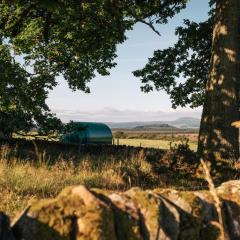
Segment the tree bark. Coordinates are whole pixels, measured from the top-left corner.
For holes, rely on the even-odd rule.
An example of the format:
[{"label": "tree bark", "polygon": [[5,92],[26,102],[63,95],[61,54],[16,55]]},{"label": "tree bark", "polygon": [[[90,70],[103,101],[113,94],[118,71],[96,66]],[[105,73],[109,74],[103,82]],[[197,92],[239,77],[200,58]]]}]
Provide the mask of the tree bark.
[{"label": "tree bark", "polygon": [[206,96],[202,115],[198,145],[198,153],[201,158],[207,161],[215,162],[221,160],[237,160],[239,156],[239,148],[238,129],[231,126],[232,122],[239,120],[239,98],[240,66],[240,0],[216,0],[216,10],[215,25],[213,33],[212,50],[211,63],[208,81],[206,88]]}]

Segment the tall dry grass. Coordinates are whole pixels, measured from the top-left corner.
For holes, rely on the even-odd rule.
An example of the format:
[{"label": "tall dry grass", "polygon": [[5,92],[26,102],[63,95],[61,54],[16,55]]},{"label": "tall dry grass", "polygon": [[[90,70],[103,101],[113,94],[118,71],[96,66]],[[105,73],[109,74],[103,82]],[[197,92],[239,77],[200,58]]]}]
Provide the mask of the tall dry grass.
[{"label": "tall dry grass", "polygon": [[55,196],[66,186],[83,184],[89,187],[95,187],[107,189],[121,190],[125,190],[133,186],[139,186],[145,188],[151,185],[155,186],[161,181],[157,175],[153,174],[151,165],[146,161],[144,153],[140,151],[137,155],[134,155],[129,159],[118,160],[111,156],[104,161],[92,159],[90,155],[86,155],[78,161],[71,157],[67,159],[60,155],[52,164],[50,157],[45,153],[38,152],[36,159],[24,159],[16,155],[17,149],[14,150],[7,145],[3,145],[0,149],[0,210],[12,216],[25,207],[32,201],[41,198],[46,198]]},{"label": "tall dry grass", "polygon": [[[22,140],[0,141],[0,211],[4,211],[11,216],[15,216],[17,212],[21,211],[32,201],[42,198],[54,197],[66,186],[83,184],[91,188],[96,188],[108,189],[118,191],[123,191],[135,186],[151,189],[161,187],[175,188],[181,190],[193,190],[202,189],[207,187],[207,182],[202,175],[197,176],[198,163],[195,153],[190,150],[187,143],[179,146],[172,146],[169,152],[157,149],[149,149],[120,146],[87,146],[67,145],[44,141],[38,141],[34,142]],[[224,173],[213,176],[215,181],[219,183],[228,179],[239,179],[240,174],[238,170],[224,166],[220,166]]]}]

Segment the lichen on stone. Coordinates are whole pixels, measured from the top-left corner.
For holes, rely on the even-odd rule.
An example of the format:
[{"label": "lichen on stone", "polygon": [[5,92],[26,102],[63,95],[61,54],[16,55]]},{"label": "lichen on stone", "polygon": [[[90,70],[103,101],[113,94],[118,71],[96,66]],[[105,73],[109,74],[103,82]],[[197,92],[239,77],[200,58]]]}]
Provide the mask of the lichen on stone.
[{"label": "lichen on stone", "polygon": [[[142,239],[151,240],[217,240],[220,236],[220,227],[224,228],[226,239],[240,239],[240,181],[225,183],[215,190],[221,202],[224,226],[220,226],[215,204],[212,194],[208,191],[178,191],[170,189],[142,190],[139,188],[133,188],[125,192],[117,192],[95,189],[89,190],[83,186],[71,187],[65,189],[54,199],[37,201],[27,208],[23,213],[12,225],[8,227],[7,233],[13,238],[3,240],[30,240],[34,239],[39,240],[70,240],[74,239],[79,240],[138,240]],[[6,232],[2,222],[0,220],[0,232]]]}]

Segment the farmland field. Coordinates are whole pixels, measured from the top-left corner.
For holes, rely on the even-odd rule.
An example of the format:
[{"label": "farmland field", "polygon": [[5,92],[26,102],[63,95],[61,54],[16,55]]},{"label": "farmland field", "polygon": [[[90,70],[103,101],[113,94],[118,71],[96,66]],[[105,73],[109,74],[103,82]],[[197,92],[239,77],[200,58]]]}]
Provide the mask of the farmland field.
[{"label": "farmland field", "polygon": [[[173,141],[165,140],[161,140],[143,139],[115,139],[115,143],[122,145],[138,147],[150,148],[165,149],[170,149],[170,144],[176,144],[178,145],[182,143],[182,141],[177,141],[173,139]],[[196,151],[197,147],[197,144],[194,142],[189,141],[189,146],[192,150]]]},{"label": "farmland field", "polygon": [[118,131],[114,130],[113,132],[114,140],[114,144],[117,145],[124,145],[138,147],[150,148],[165,149],[170,149],[170,144],[174,145],[175,144],[179,144],[188,142],[190,149],[196,151],[197,147],[197,140],[198,134],[196,131],[183,133],[176,132],[174,133],[163,131],[138,131],[122,130]]}]

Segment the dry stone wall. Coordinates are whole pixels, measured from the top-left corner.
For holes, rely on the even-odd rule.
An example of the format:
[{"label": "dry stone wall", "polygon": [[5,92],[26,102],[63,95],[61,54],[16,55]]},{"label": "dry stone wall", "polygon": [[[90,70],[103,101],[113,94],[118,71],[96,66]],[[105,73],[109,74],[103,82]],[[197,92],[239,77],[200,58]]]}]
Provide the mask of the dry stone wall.
[{"label": "dry stone wall", "polygon": [[[39,201],[28,207],[14,222],[10,223],[8,217],[2,213],[0,215],[0,239],[3,240],[74,240],[136,240],[140,239],[159,240],[211,240],[220,239],[220,232],[218,216],[212,195],[207,191],[198,191],[194,192],[186,191],[178,191],[171,189],[159,189],[144,191],[138,188],[134,188],[123,193],[107,191],[96,189],[89,190],[83,186],[67,188],[61,192],[57,198]],[[222,210],[224,221],[225,239],[240,239],[240,181],[231,181],[223,184],[217,188],[217,192],[222,204]]]}]

